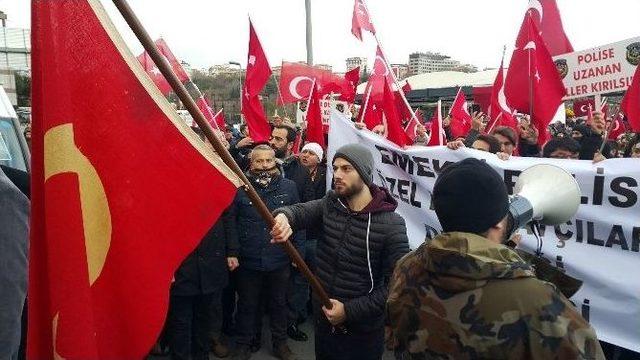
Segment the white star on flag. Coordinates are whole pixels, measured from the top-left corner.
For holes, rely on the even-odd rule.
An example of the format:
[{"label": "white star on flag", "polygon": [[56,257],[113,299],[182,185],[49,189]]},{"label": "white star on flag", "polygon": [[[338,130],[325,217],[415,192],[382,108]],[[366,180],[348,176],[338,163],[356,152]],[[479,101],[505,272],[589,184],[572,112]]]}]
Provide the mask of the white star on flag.
[{"label": "white star on flag", "polygon": [[535,78],[536,78],[538,82],[541,80],[541,77],[538,71],[536,70]]},{"label": "white star on flag", "polygon": [[254,55],[250,55],[248,61],[249,64],[253,66],[255,66],[256,57]]}]

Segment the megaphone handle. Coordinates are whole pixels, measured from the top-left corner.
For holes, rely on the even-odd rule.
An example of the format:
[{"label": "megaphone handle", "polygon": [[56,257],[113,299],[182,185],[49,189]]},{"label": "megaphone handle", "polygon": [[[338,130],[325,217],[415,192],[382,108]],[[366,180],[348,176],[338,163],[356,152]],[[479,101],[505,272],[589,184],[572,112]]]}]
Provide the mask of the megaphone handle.
[{"label": "megaphone handle", "polygon": [[529,224],[533,235],[535,236],[537,241],[536,256],[540,257],[544,254],[542,252],[543,242],[543,238],[540,231],[540,226],[539,222],[535,221],[531,221],[530,224]]}]

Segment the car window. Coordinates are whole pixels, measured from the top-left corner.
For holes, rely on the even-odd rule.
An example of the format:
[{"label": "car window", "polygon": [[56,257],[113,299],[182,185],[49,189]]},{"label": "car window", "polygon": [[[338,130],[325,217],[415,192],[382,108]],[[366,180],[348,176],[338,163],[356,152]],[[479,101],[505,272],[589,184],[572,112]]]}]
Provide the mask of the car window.
[{"label": "car window", "polygon": [[4,118],[0,118],[0,164],[26,171],[26,166],[23,153],[11,119]]}]

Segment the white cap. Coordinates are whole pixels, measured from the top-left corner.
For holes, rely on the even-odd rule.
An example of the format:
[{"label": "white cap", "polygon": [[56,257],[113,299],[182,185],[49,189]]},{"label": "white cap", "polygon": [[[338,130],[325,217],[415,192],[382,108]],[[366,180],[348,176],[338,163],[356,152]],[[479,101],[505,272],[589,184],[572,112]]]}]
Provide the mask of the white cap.
[{"label": "white cap", "polygon": [[321,146],[317,143],[311,142],[312,143],[308,143],[302,148],[302,152],[303,151],[307,150],[315,154],[319,159],[321,162],[323,158],[324,152]]}]

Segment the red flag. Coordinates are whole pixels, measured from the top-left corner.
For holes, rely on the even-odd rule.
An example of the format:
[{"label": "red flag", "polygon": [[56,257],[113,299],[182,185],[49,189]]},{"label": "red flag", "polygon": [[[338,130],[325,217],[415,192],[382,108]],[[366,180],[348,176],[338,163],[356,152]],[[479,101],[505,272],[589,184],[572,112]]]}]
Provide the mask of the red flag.
[{"label": "red flag", "polygon": [[413,114],[416,116],[412,116],[407,125],[405,128],[405,132],[407,136],[412,144],[415,140],[417,136],[417,128],[419,124],[422,124],[421,119],[422,115],[419,109],[416,109],[415,113]]},{"label": "red flag", "polygon": [[451,120],[450,129],[451,127],[451,134],[453,138],[464,137],[467,135],[471,128],[472,118],[468,111],[465,96],[462,92],[460,87],[458,92],[450,110]]},{"label": "red flag", "polygon": [[386,121],[386,126],[388,135],[387,139],[404,148],[407,144],[407,136],[403,129],[400,117],[397,110],[394,93],[391,86],[388,82],[385,82],[383,101],[383,114]]},{"label": "red flag", "polygon": [[[181,82],[185,85],[201,111],[211,125],[216,128],[220,128],[215,122],[211,110],[208,106],[204,96],[196,85],[191,80],[189,76],[172,52],[164,40],[161,38],[155,41],[155,43],[161,53],[169,63]],[[161,92],[165,95],[172,91],[168,82],[160,72],[146,51],[137,57],[147,72]]]},{"label": "red flag", "polygon": [[314,85],[314,90],[311,95],[308,107],[308,111],[306,119],[307,123],[306,136],[306,141],[311,142],[317,143],[324,148],[326,148],[326,145],[324,135],[322,119],[320,101],[320,96],[317,90],[317,86]]},{"label": "red flag", "polygon": [[357,67],[347,72],[344,76],[344,83],[341,94],[340,99],[348,102],[353,103],[355,99],[357,88],[360,78],[360,67]]},{"label": "red flag", "polygon": [[539,145],[543,145],[549,136],[547,127],[562,103],[562,99],[566,93],[564,86],[553,61],[529,13],[525,17],[521,27],[505,81],[505,94],[509,104],[522,113],[528,113],[533,110],[532,121],[540,133],[538,140]]},{"label": "red flag", "polygon": [[580,100],[575,100],[573,103],[573,107],[574,115],[577,117],[588,116],[589,109],[595,107],[595,100],[592,98],[588,98]]},{"label": "red flag", "polygon": [[352,20],[352,27],[351,32],[358,40],[362,41],[362,30],[368,31],[375,35],[375,29],[370,19],[370,16],[367,8],[363,0],[355,0],[353,13]]},{"label": "red flag", "polygon": [[550,54],[553,56],[569,53],[574,51],[571,43],[565,33],[562,22],[560,13],[555,0],[530,0],[529,5],[529,10],[536,26],[539,29]]},{"label": "red flag", "polygon": [[137,62],[107,16],[98,0],[83,1],[32,1],[33,155],[29,294],[28,359],[142,359],[157,339],[165,321],[171,279],[183,259],[191,252],[233,199],[237,181],[217,155],[206,147],[180,119]]},{"label": "red flag", "polygon": [[[163,94],[166,95],[172,91],[171,87],[159,70],[147,52],[144,52],[137,57],[140,62],[153,81]],[[160,38],[154,42],[161,53],[171,66],[174,72],[182,83],[190,82],[189,76],[173,53],[171,51],[164,39]]]},{"label": "red flag", "polygon": [[257,143],[264,143],[269,141],[271,134],[271,127],[268,121],[262,105],[259,96],[250,97],[246,93],[242,96],[241,105],[242,109],[241,110],[247,125],[250,137]]},{"label": "red flag", "polygon": [[378,125],[383,124],[382,113],[379,106],[375,102],[371,100],[371,89],[368,84],[366,91],[366,95],[364,103],[360,110],[359,117],[359,122],[366,124],[366,127],[371,130]]},{"label": "red flag", "polygon": [[259,95],[272,73],[266,57],[251,21],[250,22],[250,30],[249,45],[246,76],[241,103],[242,109],[242,113],[247,123],[250,135],[254,142],[258,143],[268,141],[271,134],[271,128],[268,121],[260,100]]},{"label": "red flag", "polygon": [[219,129],[224,131],[226,128],[226,121],[224,113],[224,109],[220,109],[214,116],[214,121],[217,126]]},{"label": "red flag", "polygon": [[447,141],[446,134],[444,130],[443,125],[441,105],[441,101],[439,100],[436,110],[431,120],[430,134],[430,138],[427,146],[439,146],[446,145]]},{"label": "red flag", "polygon": [[372,89],[371,97],[375,103],[381,103],[385,87],[385,82],[392,84],[394,84],[393,76],[387,65],[388,63],[379,46],[377,46],[376,56],[372,72],[367,83]]},{"label": "red flag", "polygon": [[250,30],[249,45],[246,74],[245,87],[246,91],[251,97],[258,96],[264,87],[272,73],[271,69],[258,37],[250,20]]},{"label": "red flag", "polygon": [[638,66],[634,74],[633,80],[624,97],[621,103],[621,110],[626,116],[631,129],[635,132],[640,132],[640,66]]},{"label": "red flag", "polygon": [[293,103],[309,98],[314,81],[318,87],[322,90],[324,78],[331,74],[330,71],[300,63],[283,62],[282,65],[279,86],[282,99],[278,101],[285,104]]},{"label": "red flag", "polygon": [[501,62],[500,68],[493,85],[489,110],[489,122],[487,125],[487,132],[491,133],[494,128],[498,126],[507,126],[512,128],[517,131],[517,122],[513,115],[513,111],[507,103],[507,100],[504,93],[504,73],[503,62]]},{"label": "red flag", "polygon": [[619,137],[618,136],[626,132],[626,129],[624,124],[622,120],[623,118],[622,114],[618,113],[612,120],[611,129],[610,128],[608,139],[611,140],[615,140]]}]

